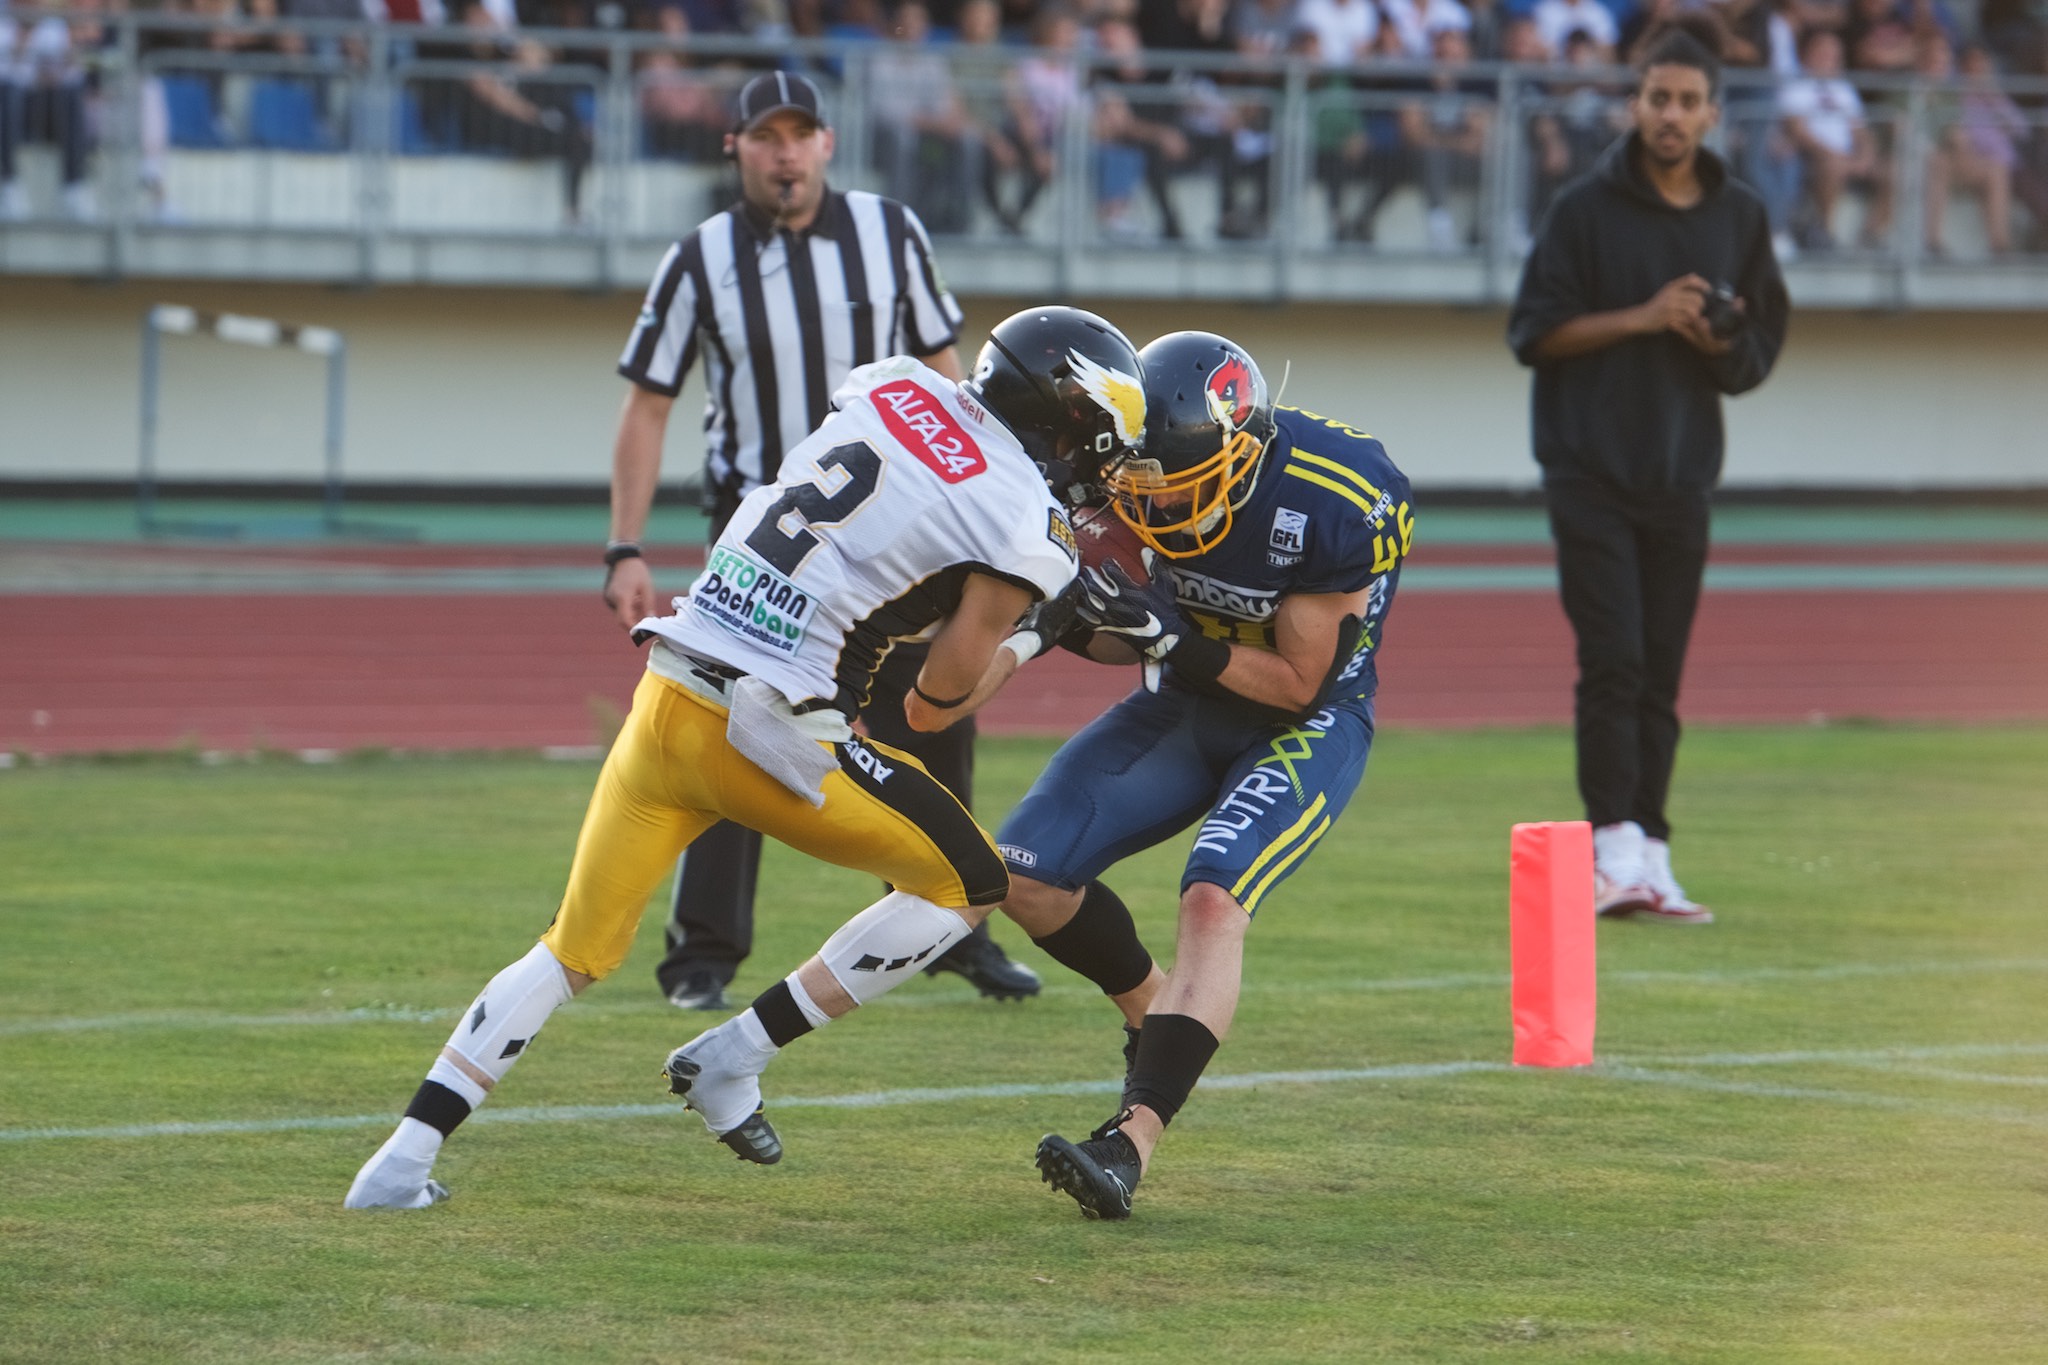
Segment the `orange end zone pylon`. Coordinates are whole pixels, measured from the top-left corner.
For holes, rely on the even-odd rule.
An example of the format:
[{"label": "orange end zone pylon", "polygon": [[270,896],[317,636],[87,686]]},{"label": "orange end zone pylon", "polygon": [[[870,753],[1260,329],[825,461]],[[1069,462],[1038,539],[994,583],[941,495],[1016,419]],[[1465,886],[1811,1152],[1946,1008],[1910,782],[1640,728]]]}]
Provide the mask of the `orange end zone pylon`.
[{"label": "orange end zone pylon", "polygon": [[1510,855],[1511,999],[1515,1065],[1566,1067],[1592,1065],[1596,1015],[1596,922],[1593,903],[1593,854],[1591,826],[1583,821],[1516,824],[1512,829]]}]

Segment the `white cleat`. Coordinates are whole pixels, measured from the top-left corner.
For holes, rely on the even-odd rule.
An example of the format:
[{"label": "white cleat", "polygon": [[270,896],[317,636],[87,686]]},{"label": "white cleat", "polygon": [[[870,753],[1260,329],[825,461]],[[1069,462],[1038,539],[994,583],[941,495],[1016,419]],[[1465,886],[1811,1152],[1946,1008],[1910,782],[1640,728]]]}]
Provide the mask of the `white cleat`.
[{"label": "white cleat", "polygon": [[728,1020],[671,1052],[664,1068],[673,1092],[684,1097],[689,1108],[699,1113],[713,1135],[722,1135],[737,1128],[761,1108],[760,1065],[736,1036],[736,1020]]},{"label": "white cleat", "polygon": [[1668,841],[1651,838],[1646,840],[1645,863],[1649,884],[1656,897],[1656,904],[1644,911],[1650,917],[1670,922],[1700,924],[1713,922],[1714,916],[1710,909],[1690,899],[1676,880],[1671,869]]},{"label": "white cleat", "polygon": [[1594,897],[1596,914],[1605,917],[1622,917],[1654,909],[1657,904],[1657,894],[1650,882],[1646,854],[1647,839],[1640,825],[1632,821],[1596,827],[1593,833],[1595,858]]},{"label": "white cleat", "polygon": [[427,1208],[450,1197],[447,1188],[429,1177],[434,1159],[431,1155],[420,1157],[401,1150],[402,1133],[395,1133],[362,1167],[345,1197],[344,1207],[353,1210],[399,1210]]}]

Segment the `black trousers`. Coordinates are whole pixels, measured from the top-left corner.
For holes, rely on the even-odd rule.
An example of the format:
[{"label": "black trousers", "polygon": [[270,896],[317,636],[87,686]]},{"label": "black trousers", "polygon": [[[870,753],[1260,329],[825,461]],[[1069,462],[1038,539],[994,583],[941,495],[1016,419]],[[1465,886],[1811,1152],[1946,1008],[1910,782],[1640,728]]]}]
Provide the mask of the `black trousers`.
[{"label": "black trousers", "polygon": [[1665,809],[1680,734],[1677,701],[1689,639],[1700,592],[1709,543],[1709,495],[1705,490],[1626,493],[1596,481],[1552,476],[1544,485],[1557,553],[1562,604],[1576,635],[1578,675],[1575,696],[1575,729],[1578,783],[1587,819],[1597,826],[1634,819],[1652,838],[1670,837]]},{"label": "black trousers", "polygon": [[[763,840],[761,834],[731,821],[720,821],[691,844],[679,864],[666,936],[668,952],[656,971],[664,994],[674,989],[688,973],[710,970],[729,982],[752,949],[755,890]],[[924,646],[898,647],[890,654],[876,678],[869,704],[860,715],[871,737],[917,757],[935,777],[971,809],[975,726],[971,717],[937,734],[914,731],[904,718],[903,703],[929,651]]]}]

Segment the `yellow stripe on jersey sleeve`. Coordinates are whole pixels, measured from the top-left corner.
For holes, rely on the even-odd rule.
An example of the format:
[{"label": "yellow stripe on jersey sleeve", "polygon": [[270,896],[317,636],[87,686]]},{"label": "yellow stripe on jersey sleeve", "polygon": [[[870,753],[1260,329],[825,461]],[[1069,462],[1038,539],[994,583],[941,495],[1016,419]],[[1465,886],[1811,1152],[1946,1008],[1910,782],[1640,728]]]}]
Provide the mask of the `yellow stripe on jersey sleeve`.
[{"label": "yellow stripe on jersey sleeve", "polygon": [[1340,462],[1296,448],[1288,458],[1331,472],[1355,485],[1370,499],[1376,502],[1381,498],[1383,492],[1354,470]]},{"label": "yellow stripe on jersey sleeve", "polygon": [[1255,913],[1259,902],[1270,887],[1290,866],[1304,856],[1320,839],[1333,823],[1331,817],[1325,816],[1315,828],[1271,868],[1247,897],[1239,902],[1247,913]]},{"label": "yellow stripe on jersey sleeve", "polygon": [[1279,854],[1321,813],[1327,802],[1325,794],[1319,792],[1306,812],[1261,853],[1231,890],[1231,896],[1249,909],[1246,899],[1246,888],[1251,885],[1269,861]]},{"label": "yellow stripe on jersey sleeve", "polygon": [[1290,464],[1283,466],[1283,473],[1325,488],[1343,497],[1354,504],[1369,518],[1373,513],[1375,500],[1369,500],[1350,487],[1312,471]]}]

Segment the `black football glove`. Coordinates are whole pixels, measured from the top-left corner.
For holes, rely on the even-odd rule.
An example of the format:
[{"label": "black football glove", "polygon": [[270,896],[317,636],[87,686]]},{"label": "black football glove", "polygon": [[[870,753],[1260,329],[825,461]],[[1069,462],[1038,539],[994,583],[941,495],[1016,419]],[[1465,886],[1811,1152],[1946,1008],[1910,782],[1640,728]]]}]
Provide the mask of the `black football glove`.
[{"label": "black football glove", "polygon": [[1170,577],[1163,577],[1140,586],[1117,562],[1106,561],[1098,567],[1083,569],[1080,579],[1081,588],[1075,618],[1098,633],[1119,638],[1149,660],[1162,660],[1187,633],[1189,628],[1179,612]]},{"label": "black football glove", "polygon": [[1078,577],[1058,594],[1035,604],[1021,617],[1006,645],[1017,653],[1020,665],[1044,653],[1071,636],[1084,633],[1086,629],[1077,625],[1076,616],[1081,587]]}]

